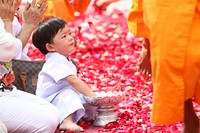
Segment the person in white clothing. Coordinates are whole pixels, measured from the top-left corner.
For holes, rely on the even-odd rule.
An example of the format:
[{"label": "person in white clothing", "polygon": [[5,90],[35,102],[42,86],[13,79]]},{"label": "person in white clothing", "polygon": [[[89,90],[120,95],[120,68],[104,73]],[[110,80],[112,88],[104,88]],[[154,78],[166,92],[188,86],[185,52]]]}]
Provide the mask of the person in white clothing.
[{"label": "person in white clothing", "polygon": [[78,69],[77,66],[70,57],[70,54],[74,51],[76,42],[72,35],[70,30],[67,24],[63,19],[56,17],[52,17],[42,20],[44,21],[40,22],[33,33],[32,40],[35,47],[39,49],[42,53],[46,55],[46,61],[44,64],[42,69],[39,74],[38,78],[38,82],[36,91],[36,95],[41,97],[45,99],[55,105],[58,109],[61,115],[61,123],[59,129],[62,130],[70,130],[73,132],[79,132],[85,130],[76,123],[82,118],[89,117],[86,119],[94,119],[96,111],[96,107],[87,104],[82,95],[91,96],[96,96],[94,92],[90,89],[88,85],[77,76]]},{"label": "person in white clothing", "polygon": [[22,0],[0,0],[0,61],[0,119],[5,125],[8,133],[54,133],[58,125],[60,120],[60,116],[58,111],[55,106],[54,106],[48,102],[41,98],[26,92],[21,91],[16,89],[12,84],[15,79],[12,69],[12,64],[11,60],[12,60],[14,56],[21,52],[24,42],[26,42],[29,33],[32,31],[39,21],[45,9],[45,0],[39,0],[37,3],[33,0],[32,3],[27,3],[24,13],[25,22],[22,29],[16,39],[13,35],[12,24],[15,12],[21,1]]},{"label": "person in white clothing", "polygon": [[7,129],[5,125],[1,120],[0,122],[0,133],[7,133]]}]

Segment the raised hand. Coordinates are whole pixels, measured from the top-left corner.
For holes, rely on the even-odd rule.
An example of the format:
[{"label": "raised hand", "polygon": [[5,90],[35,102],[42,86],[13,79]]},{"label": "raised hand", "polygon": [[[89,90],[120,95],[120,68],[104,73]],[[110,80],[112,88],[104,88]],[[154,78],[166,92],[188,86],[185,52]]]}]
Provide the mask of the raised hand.
[{"label": "raised hand", "polygon": [[97,0],[97,5],[103,7],[101,8],[105,10],[111,3],[119,1],[120,0]]},{"label": "raised hand", "polygon": [[38,24],[41,19],[44,12],[47,9],[46,0],[39,0],[36,4],[36,0],[33,0],[32,3],[27,3],[23,12],[23,22],[29,24],[34,25],[34,26]]},{"label": "raised hand", "polygon": [[6,21],[12,22],[14,18],[15,10],[14,4],[13,4],[15,0],[11,2],[11,0],[0,0],[0,15],[1,19],[5,22]]}]

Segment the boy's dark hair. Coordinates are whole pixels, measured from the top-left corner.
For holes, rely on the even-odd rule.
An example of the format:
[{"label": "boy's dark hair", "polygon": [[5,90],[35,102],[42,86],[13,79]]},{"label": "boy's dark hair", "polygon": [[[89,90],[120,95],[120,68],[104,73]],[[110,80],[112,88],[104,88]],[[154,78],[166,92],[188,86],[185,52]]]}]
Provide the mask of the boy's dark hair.
[{"label": "boy's dark hair", "polygon": [[64,28],[66,24],[66,23],[63,19],[56,17],[50,17],[52,18],[47,18],[43,20],[43,21],[39,23],[33,33],[32,38],[33,45],[40,50],[40,52],[46,55],[48,52],[48,50],[46,48],[46,43],[50,43],[54,40],[53,39],[59,30]]},{"label": "boy's dark hair", "polygon": [[[43,20],[43,21],[39,23],[33,33],[32,38],[33,45],[40,50],[40,52],[44,54],[45,56],[48,52],[48,50],[46,48],[46,43],[52,43],[53,39],[59,30],[64,28],[66,24],[66,23],[63,19],[56,17],[50,17],[52,18],[47,18]],[[72,58],[73,65],[74,64],[76,66],[78,74],[79,73],[83,73],[80,70],[79,66],[76,63]]]}]

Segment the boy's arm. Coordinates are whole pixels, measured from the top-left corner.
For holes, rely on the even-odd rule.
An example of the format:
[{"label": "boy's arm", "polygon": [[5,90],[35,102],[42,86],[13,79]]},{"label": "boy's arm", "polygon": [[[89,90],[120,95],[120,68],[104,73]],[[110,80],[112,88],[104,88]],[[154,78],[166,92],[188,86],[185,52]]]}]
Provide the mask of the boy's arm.
[{"label": "boy's arm", "polygon": [[71,86],[80,93],[87,96],[96,96],[94,92],[90,89],[88,85],[75,75],[71,75],[67,77],[66,78],[66,79]]}]

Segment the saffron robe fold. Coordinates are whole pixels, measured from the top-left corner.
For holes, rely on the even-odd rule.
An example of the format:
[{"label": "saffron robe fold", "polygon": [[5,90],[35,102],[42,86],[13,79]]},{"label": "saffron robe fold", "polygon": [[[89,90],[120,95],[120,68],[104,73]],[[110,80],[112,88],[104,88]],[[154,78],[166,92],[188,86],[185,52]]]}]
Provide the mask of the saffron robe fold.
[{"label": "saffron robe fold", "polygon": [[132,0],[132,5],[130,11],[129,9],[128,20],[128,27],[131,32],[135,35],[139,37],[142,37],[147,38],[147,37],[144,24],[143,17],[142,1],[143,0]]}]

